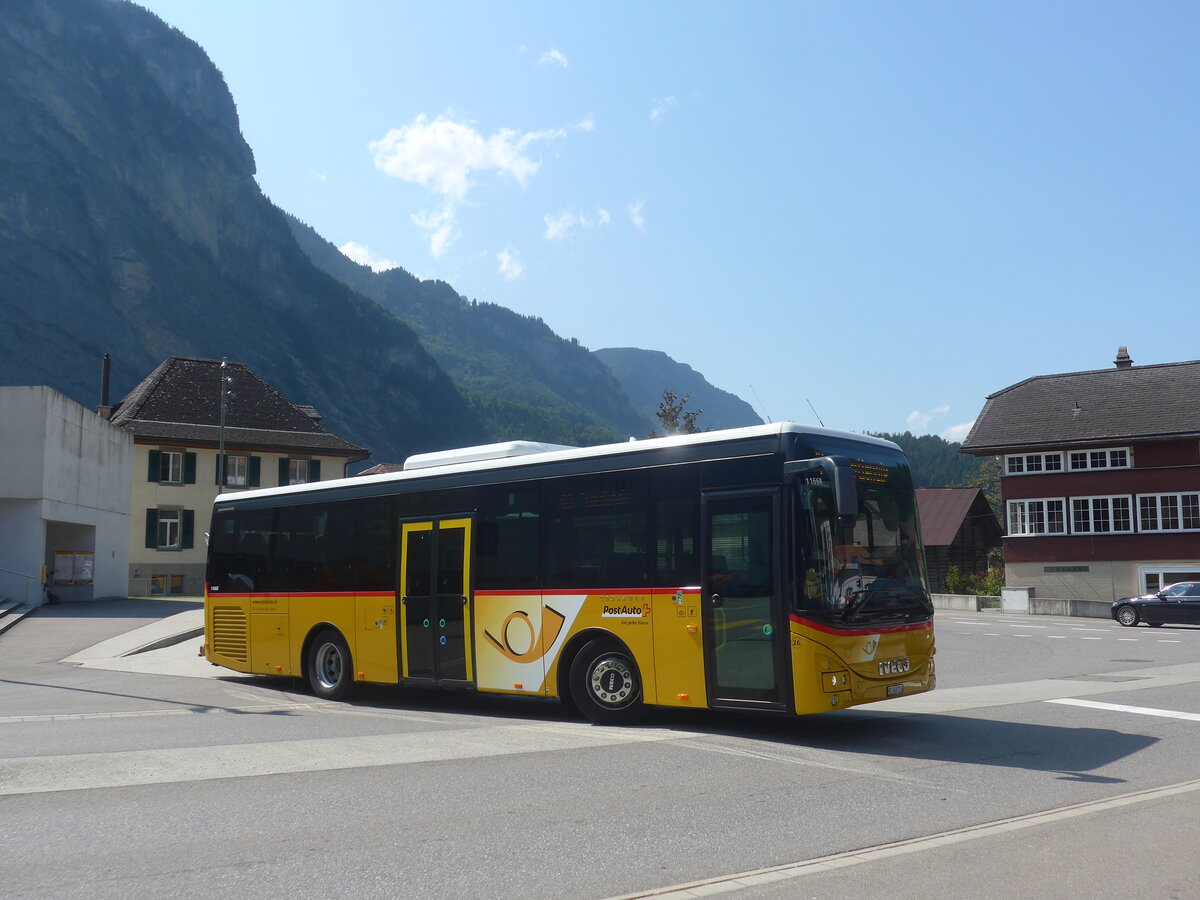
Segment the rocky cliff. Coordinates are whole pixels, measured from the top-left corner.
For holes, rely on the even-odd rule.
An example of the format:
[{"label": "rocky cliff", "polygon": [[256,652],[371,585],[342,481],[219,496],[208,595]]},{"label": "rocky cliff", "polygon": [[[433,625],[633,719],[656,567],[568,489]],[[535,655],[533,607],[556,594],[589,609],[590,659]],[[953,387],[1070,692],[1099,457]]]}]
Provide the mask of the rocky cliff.
[{"label": "rocky cliff", "polygon": [[234,102],[219,72],[196,44],[143,9],[118,0],[13,0],[0,6],[0,260],[0,384],[49,384],[88,406],[98,403],[99,361],[106,351],[113,355],[113,397],[117,399],[167,356],[230,357],[253,367],[293,402],[316,405],[329,429],[373,450],[376,459],[396,460],[412,452],[487,440],[480,418],[406,324],[315,266],[297,245],[283,214],[264,198],[254,179],[254,156],[240,134]]}]

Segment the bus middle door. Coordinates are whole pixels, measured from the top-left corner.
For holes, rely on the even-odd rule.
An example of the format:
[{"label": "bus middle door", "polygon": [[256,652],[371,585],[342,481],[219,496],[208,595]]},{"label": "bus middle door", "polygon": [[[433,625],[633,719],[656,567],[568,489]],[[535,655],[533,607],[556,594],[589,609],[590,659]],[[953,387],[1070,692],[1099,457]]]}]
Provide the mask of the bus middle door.
[{"label": "bus middle door", "polygon": [[702,607],[705,620],[706,675],[709,706],[776,709],[786,709],[790,681],[787,674],[788,630],[782,602],[780,566],[780,500],[778,490],[708,492],[702,496]]},{"label": "bus middle door", "polygon": [[402,613],[400,617],[401,639],[400,671],[404,679],[433,684],[464,685],[474,680],[470,639],[471,601],[470,561],[471,519],[466,517],[401,522],[400,592]]}]

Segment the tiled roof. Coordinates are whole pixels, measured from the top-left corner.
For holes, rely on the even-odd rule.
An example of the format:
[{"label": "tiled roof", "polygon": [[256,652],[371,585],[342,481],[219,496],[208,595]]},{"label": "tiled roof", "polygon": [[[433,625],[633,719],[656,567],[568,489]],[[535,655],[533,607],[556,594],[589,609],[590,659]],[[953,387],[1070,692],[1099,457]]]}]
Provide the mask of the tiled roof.
[{"label": "tiled roof", "polygon": [[1200,435],[1200,360],[1168,364],[1137,366],[1033,377],[990,395],[962,447],[965,452],[985,455],[1019,449],[1128,440],[1167,439]]},{"label": "tiled roof", "polygon": [[[172,356],[163,362],[114,408],[109,422],[132,432],[136,438],[186,442],[216,446],[220,438],[220,361]],[[226,444],[318,452],[364,458],[368,451],[323,429],[311,407],[300,407],[286,399],[249,367],[229,361],[225,370],[232,381],[226,405],[224,437]]]},{"label": "tiled roof", "polygon": [[[948,546],[952,544],[977,499],[982,497],[979,488],[949,489],[916,489],[916,494],[923,541],[926,546]],[[983,500],[983,507],[995,523],[996,518]],[[996,531],[999,536],[1000,529],[997,521]]]}]

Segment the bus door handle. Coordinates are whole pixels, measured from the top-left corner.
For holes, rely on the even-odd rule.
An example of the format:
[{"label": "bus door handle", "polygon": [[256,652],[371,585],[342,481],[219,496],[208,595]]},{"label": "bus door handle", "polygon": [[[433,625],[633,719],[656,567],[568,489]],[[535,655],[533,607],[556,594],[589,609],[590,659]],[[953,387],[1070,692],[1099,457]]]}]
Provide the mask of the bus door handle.
[{"label": "bus door handle", "polygon": [[718,594],[715,593],[711,595],[711,604],[713,608],[717,608],[723,606],[723,598]]}]

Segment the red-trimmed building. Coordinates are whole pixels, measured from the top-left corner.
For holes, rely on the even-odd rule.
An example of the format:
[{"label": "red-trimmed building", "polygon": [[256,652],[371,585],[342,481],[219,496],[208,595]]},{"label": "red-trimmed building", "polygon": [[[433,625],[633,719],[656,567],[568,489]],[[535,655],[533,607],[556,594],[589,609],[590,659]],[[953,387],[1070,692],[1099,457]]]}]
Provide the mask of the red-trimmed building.
[{"label": "red-trimmed building", "polygon": [[1007,531],[1003,542],[1008,586],[1034,587],[1037,597],[1108,600],[1146,592],[1176,581],[1200,579],[1200,361],[1134,367],[1125,347],[1120,347],[1112,369],[1033,377],[990,395],[961,450],[975,456],[1000,456]]}]

